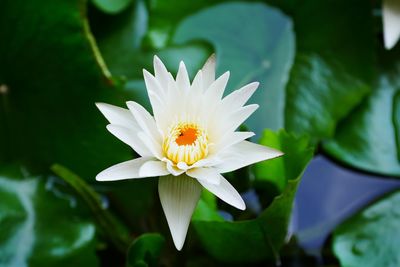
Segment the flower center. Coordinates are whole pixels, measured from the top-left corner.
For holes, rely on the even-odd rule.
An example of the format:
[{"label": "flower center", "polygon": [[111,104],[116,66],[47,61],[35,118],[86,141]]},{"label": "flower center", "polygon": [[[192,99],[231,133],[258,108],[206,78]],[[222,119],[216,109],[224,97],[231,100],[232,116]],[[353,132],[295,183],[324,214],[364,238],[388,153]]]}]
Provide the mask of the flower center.
[{"label": "flower center", "polygon": [[179,135],[176,139],[175,141],[179,146],[184,145],[191,145],[196,141],[197,137],[197,129],[189,127],[190,128],[184,129],[182,129]]},{"label": "flower center", "polygon": [[208,153],[208,138],[206,132],[198,125],[194,123],[177,123],[170,128],[167,135],[164,139],[163,144],[163,151],[165,156],[169,159],[176,164],[180,162],[184,162],[188,165],[192,165],[199,160],[205,158]]}]

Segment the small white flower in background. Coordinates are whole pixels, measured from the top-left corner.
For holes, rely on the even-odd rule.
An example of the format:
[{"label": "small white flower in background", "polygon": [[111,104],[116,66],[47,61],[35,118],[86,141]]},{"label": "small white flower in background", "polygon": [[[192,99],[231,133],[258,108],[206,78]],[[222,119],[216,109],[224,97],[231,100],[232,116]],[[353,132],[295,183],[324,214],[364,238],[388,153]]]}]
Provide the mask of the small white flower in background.
[{"label": "small white flower in background", "polygon": [[267,147],[249,142],[244,140],[255,134],[251,132],[239,132],[235,131],[259,106],[254,104],[243,106],[259,86],[256,82],[247,85],[225,97],[223,95],[229,76],[229,71],[215,80],[215,57],[212,55],[190,84],[186,66],[181,61],[176,79],[169,73],[158,57],[154,57],[154,76],[144,69],[144,77],[154,116],[137,103],[132,101],[126,102],[129,110],[103,103],[97,103],[97,106],[110,123],[107,128],[111,133],[134,149],[141,157],[115,165],[99,173],[96,178],[99,181],[108,181],[159,176],[159,196],[176,247],[179,251],[183,246],[191,217],[199,199],[203,187],[227,203],[241,210],[245,210],[245,204],[240,195],[234,188],[221,174],[232,171],[257,162],[281,156],[281,152]]},{"label": "small white flower in background", "polygon": [[400,0],[383,0],[383,24],[384,40],[385,48],[389,50],[395,46],[400,37]]}]

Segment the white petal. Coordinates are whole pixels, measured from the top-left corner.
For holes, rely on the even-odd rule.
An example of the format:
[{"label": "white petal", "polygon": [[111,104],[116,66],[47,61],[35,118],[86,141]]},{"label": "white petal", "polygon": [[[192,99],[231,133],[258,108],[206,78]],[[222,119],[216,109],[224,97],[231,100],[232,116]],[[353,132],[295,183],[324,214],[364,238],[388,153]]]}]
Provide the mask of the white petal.
[{"label": "white petal", "polygon": [[143,131],[137,133],[137,136],[146,147],[151,153],[153,156],[161,160],[162,158],[162,149],[160,145],[144,132]]},{"label": "white petal", "polygon": [[221,100],[223,94],[226,87],[227,83],[229,79],[230,73],[231,72],[227,71],[211,84],[207,90],[204,96],[206,98],[210,101],[217,101]]},{"label": "white petal", "polygon": [[[182,91],[184,90],[179,90],[179,88],[177,88],[176,82],[171,78],[170,77],[168,84],[167,96],[166,103],[166,112],[165,117],[169,118],[167,125],[170,126],[170,124],[177,116],[181,115],[184,105],[185,107],[185,102],[186,98],[185,96],[187,92]],[[165,132],[169,130],[167,128],[163,129],[161,129]]]},{"label": "white petal", "polygon": [[220,175],[220,182],[218,185],[209,183],[203,180],[198,180],[199,183],[208,190],[222,200],[227,203],[243,211],[246,207],[244,202],[242,198],[238,192],[236,190],[224,177]]},{"label": "white petal", "polygon": [[217,155],[213,154],[215,155],[209,155],[207,158],[203,159],[200,160],[194,163],[191,167],[196,168],[207,167],[211,167],[222,163],[222,162]]},{"label": "white petal", "polygon": [[155,76],[162,88],[166,89],[168,85],[168,81],[169,73],[166,68],[165,66],[160,59],[156,56],[154,56],[154,66]]},{"label": "white petal", "polygon": [[212,168],[208,168],[207,167],[203,168],[193,168],[187,171],[186,174],[191,177],[195,178],[199,180],[202,180],[211,184],[215,184],[218,185],[221,181],[221,176],[216,169]]},{"label": "white petal", "polygon": [[196,91],[201,92],[203,89],[203,75],[202,70],[199,70],[196,75],[192,83],[192,86],[191,91]]},{"label": "white petal", "polygon": [[169,172],[174,176],[178,176],[184,173],[185,171],[185,170],[177,168],[169,159],[165,158],[163,158],[162,161],[166,162],[167,165],[166,165]]},{"label": "white petal", "polygon": [[140,127],[159,144],[161,143],[161,136],[159,131],[154,120],[154,119],[149,112],[140,105],[137,103],[133,101],[127,101],[127,106],[134,116]]},{"label": "white petal", "polygon": [[144,77],[147,90],[156,123],[159,129],[163,129],[166,118],[165,115],[165,107],[166,101],[165,101],[167,93],[166,92],[167,88],[167,84],[165,85],[165,89],[161,86],[158,80],[147,71],[143,70]]},{"label": "white petal", "polygon": [[181,90],[188,91],[190,87],[190,83],[189,78],[187,71],[187,70],[183,61],[181,61],[179,67],[179,68],[176,79],[177,86],[179,90]]},{"label": "white petal", "polygon": [[190,168],[189,164],[188,166],[186,162],[178,162],[177,165],[178,168],[185,171],[189,169],[190,169]]},{"label": "white petal", "polygon": [[129,110],[112,105],[104,103],[96,103],[96,105],[101,112],[111,124],[113,124],[118,125],[137,130],[139,127],[134,117]]},{"label": "white petal", "polygon": [[128,145],[134,150],[141,156],[143,157],[148,156],[153,156],[153,154],[143,143],[137,136],[136,132],[132,130],[119,125],[109,124],[108,126],[107,124],[107,129],[115,136],[122,141]]},{"label": "white petal", "polygon": [[255,104],[251,104],[243,107],[236,112],[235,112],[230,116],[230,120],[229,122],[230,126],[229,128],[230,130],[234,130],[242,124],[246,119],[258,109],[259,105]]},{"label": "white petal", "polygon": [[246,141],[243,141],[227,149],[218,156],[222,159],[222,163],[214,166],[220,173],[224,173],[236,170],[243,167],[262,161],[278,157],[283,155],[283,153],[277,150],[264,146]]},{"label": "white petal", "polygon": [[166,163],[158,160],[154,160],[156,161],[148,161],[141,166],[139,170],[139,175],[142,177],[147,177],[162,176],[170,174],[166,167]]},{"label": "white petal", "polygon": [[147,90],[150,91],[154,92],[156,95],[162,98],[163,98],[165,94],[164,90],[156,78],[147,71],[148,70],[143,69],[143,74]]},{"label": "white petal", "polygon": [[142,165],[149,161],[153,161],[155,159],[151,157],[142,157],[136,159],[120,163],[110,167],[104,170],[97,175],[96,178],[97,181],[113,181],[126,179],[141,178],[145,178],[139,175],[139,170]]},{"label": "white petal", "polygon": [[234,112],[224,119],[222,123],[218,120],[214,120],[212,125],[209,129],[210,135],[213,136],[213,140],[219,140],[219,138],[226,134],[226,133],[235,131],[259,106],[256,104],[252,104],[240,108],[240,109]]},{"label": "white petal", "polygon": [[396,0],[383,0],[383,25],[385,49],[389,49],[393,48],[399,39],[400,35],[400,1]]},{"label": "white petal", "polygon": [[215,146],[215,148],[214,148],[216,152],[224,150],[224,149],[236,144],[249,138],[255,135],[253,132],[232,132],[234,133],[229,133],[223,136]]},{"label": "white petal", "polygon": [[216,66],[216,58],[215,54],[212,54],[208,59],[202,69],[203,75],[203,84],[204,88],[208,88],[214,81],[215,80]]},{"label": "white petal", "polygon": [[158,186],[160,199],[171,233],[175,245],[178,250],[181,250],[185,240],[189,224],[194,210],[200,197],[201,191],[201,187],[195,179],[182,175],[177,177],[169,175],[170,176],[160,177]]},{"label": "white petal", "polygon": [[222,100],[222,104],[226,110],[235,110],[239,108],[245,104],[254,93],[257,88],[258,88],[259,84],[258,82],[255,82],[248,84],[237,90],[236,90],[227,96]]}]

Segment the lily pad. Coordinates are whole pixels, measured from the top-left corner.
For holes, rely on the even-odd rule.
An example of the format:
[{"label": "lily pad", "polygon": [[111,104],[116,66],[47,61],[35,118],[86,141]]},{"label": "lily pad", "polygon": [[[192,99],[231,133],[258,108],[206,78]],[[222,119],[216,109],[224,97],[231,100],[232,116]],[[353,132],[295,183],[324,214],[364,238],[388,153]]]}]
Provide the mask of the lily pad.
[{"label": "lily pad", "polygon": [[350,2],[345,0],[333,1],[323,1],[314,0],[310,1],[273,1],[293,18],[296,34],[297,52],[287,88],[287,94],[285,108],[285,128],[291,131],[312,136],[314,142],[333,137],[337,123],[348,115],[362,100],[370,91],[369,83],[373,78],[374,50],[374,42],[371,4],[367,1],[359,0]]},{"label": "lily pad", "polygon": [[2,149],[0,158],[7,161],[19,160],[37,169],[47,170],[51,163],[57,162],[71,168],[82,176],[92,180],[97,172],[113,163],[127,159],[130,155],[126,146],[114,138],[104,130],[105,122],[93,103],[99,101],[110,102],[116,104],[121,102],[122,93],[117,91],[111,86],[112,82],[109,78],[109,74],[97,52],[85,16],[85,0],[63,0],[59,1],[45,0],[35,1],[5,0],[0,2],[0,65],[0,84],[1,88],[0,119]]},{"label": "lily pad", "polygon": [[370,90],[369,86],[346,70],[340,62],[335,59],[329,59],[329,57],[322,57],[315,53],[298,53],[291,73],[290,80],[287,87],[287,93],[285,115],[285,120],[286,128],[291,131],[302,134],[308,134],[312,137],[314,142],[318,142],[319,140],[333,137],[336,129],[337,123],[348,115]]},{"label": "lily pad", "polygon": [[203,10],[185,19],[177,26],[172,42],[180,45],[196,40],[203,40],[212,44],[216,51],[219,73],[229,70],[231,74],[227,93],[253,81],[259,81],[261,85],[249,102],[260,104],[260,108],[246,123],[252,130],[260,135],[264,128],[280,129],[284,124],[283,118],[285,98],[285,88],[291,66],[294,58],[295,44],[295,37],[293,32],[291,19],[276,9],[261,3],[246,3],[237,2],[220,4]]},{"label": "lily pad", "polygon": [[372,94],[362,102],[360,106],[352,112],[352,114],[341,123],[336,132],[334,139],[324,143],[323,147],[326,152],[340,161],[351,166],[367,171],[375,173],[399,177],[400,175],[400,163],[398,159],[398,153],[399,149],[396,143],[396,138],[400,129],[395,127],[399,125],[398,103],[396,95],[400,88],[400,61],[396,61],[400,53],[400,48],[390,52],[380,51],[379,72],[379,76],[371,86],[373,90]]},{"label": "lily pad", "polygon": [[95,225],[83,215],[76,202],[56,196],[45,179],[36,177],[25,177],[21,172],[21,168],[16,166],[0,166],[0,173],[0,216],[0,265],[13,267],[58,266],[99,266],[95,251],[96,240],[95,235]]},{"label": "lily pad", "polygon": [[363,266],[367,267],[382,266],[394,267],[400,265],[400,256],[399,252],[400,242],[400,235],[398,229],[400,218],[400,192],[396,192],[387,196],[366,208],[343,223],[335,230],[333,238],[333,249],[342,266],[351,267]]},{"label": "lily pad", "polygon": [[204,201],[200,201],[192,222],[201,242],[208,253],[218,260],[225,262],[235,263],[256,262],[266,259],[270,259],[279,261],[279,251],[285,241],[292,209],[294,197],[303,172],[307,164],[312,157],[313,153],[313,149],[302,140],[289,135],[282,131],[276,134],[266,129],[260,143],[278,149],[282,149],[288,159],[277,159],[271,160],[268,166],[263,163],[256,165],[256,179],[259,179],[258,173],[271,172],[279,179],[285,180],[285,186],[280,194],[274,198],[271,204],[256,218],[251,220],[235,221],[226,221],[221,218],[215,209],[210,206]]},{"label": "lily pad", "polygon": [[396,143],[397,153],[397,157],[400,164],[400,90],[397,90],[395,96],[394,94],[393,103],[393,118],[395,133]]},{"label": "lily pad", "polygon": [[[164,0],[162,1],[154,1],[149,7],[149,30],[146,35],[146,43],[151,47],[157,49],[161,49],[169,45],[174,31],[178,23],[183,19],[202,9],[203,9],[222,2],[227,2],[230,0],[202,0],[192,1],[170,0]],[[179,9],[175,7],[179,5]]]},{"label": "lily pad", "polygon": [[132,2],[132,0],[92,0],[92,3],[99,9],[106,13],[111,14],[115,14],[120,12],[127,8]]},{"label": "lily pad", "polygon": [[149,266],[158,266],[158,259],[161,253],[165,243],[165,240],[163,236],[157,233],[148,233],[140,236],[134,240],[128,251],[127,261],[129,267]]}]

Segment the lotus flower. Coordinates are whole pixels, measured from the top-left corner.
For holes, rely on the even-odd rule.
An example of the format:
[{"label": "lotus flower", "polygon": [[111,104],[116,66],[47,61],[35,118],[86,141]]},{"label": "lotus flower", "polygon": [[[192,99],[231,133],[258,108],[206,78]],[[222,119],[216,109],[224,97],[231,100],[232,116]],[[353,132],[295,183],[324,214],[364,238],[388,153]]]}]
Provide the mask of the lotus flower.
[{"label": "lotus flower", "polygon": [[396,44],[400,37],[400,0],[383,0],[383,5],[382,9],[383,17],[383,32],[385,48],[389,50],[393,48]]},{"label": "lotus flower", "polygon": [[135,150],[141,157],[117,164],[99,173],[96,178],[99,181],[112,181],[124,179],[133,179],[160,176],[158,186],[160,200],[170,229],[175,246],[179,251],[183,247],[191,217],[199,199],[203,187],[214,194],[223,201],[241,210],[245,210],[245,204],[241,196],[235,189],[221,174],[233,171],[251,164],[280,156],[281,152],[246,140],[255,134],[251,132],[235,131],[259,106],[255,104],[245,105],[258,86],[257,82],[250,83],[224,97],[223,96],[229,77],[228,71],[215,80],[215,58],[213,54],[191,83],[184,62],[181,63],[175,80],[158,57],[154,57],[154,76],[144,69],[144,76],[148,95],[152,107],[153,115],[139,104],[132,101],[126,102],[128,109],[98,102],[97,106],[110,123],[107,128],[112,134]]}]

